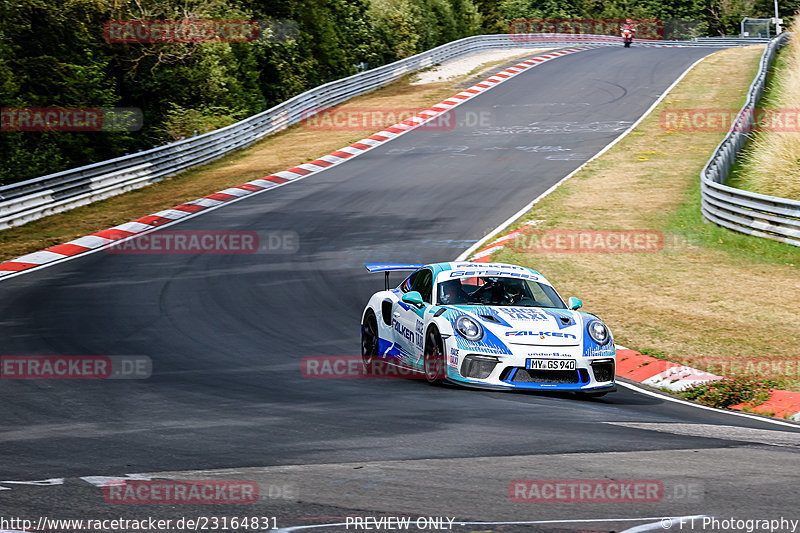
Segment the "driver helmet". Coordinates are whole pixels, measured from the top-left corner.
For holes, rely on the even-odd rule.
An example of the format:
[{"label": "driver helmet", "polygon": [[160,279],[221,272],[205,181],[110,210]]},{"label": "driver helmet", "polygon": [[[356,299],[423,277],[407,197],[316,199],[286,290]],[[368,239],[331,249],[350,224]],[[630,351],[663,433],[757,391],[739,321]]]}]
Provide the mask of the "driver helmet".
[{"label": "driver helmet", "polygon": [[525,281],[520,279],[506,279],[505,282],[505,288],[506,296],[519,299],[524,293]]},{"label": "driver helmet", "polygon": [[462,303],[464,292],[461,286],[461,282],[458,280],[452,280],[450,281],[441,283],[441,303],[446,304]]},{"label": "driver helmet", "polygon": [[627,23],[625,24],[632,24],[633,20],[632,22],[632,19],[627,18],[625,22]]}]

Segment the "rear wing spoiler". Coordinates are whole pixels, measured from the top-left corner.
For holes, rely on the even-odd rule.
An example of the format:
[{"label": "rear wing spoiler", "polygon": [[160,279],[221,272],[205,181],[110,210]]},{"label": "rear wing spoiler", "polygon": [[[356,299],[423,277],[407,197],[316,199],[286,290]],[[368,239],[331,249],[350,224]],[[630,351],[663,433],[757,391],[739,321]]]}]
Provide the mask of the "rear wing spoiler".
[{"label": "rear wing spoiler", "polygon": [[391,263],[366,263],[365,266],[370,273],[381,272],[385,272],[385,290],[389,290],[389,275],[391,271],[414,271],[425,266],[421,264]]}]

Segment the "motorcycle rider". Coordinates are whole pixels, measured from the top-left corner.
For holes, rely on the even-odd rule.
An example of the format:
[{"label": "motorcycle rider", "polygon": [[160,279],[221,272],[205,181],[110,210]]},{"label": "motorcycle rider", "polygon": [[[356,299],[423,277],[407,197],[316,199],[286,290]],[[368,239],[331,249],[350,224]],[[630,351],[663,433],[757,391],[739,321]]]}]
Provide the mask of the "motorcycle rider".
[{"label": "motorcycle rider", "polygon": [[[624,47],[630,47],[632,41],[635,34],[635,26],[633,23],[632,19],[628,18],[625,22],[625,24],[621,26],[620,30],[620,34],[624,37]],[[629,37],[625,35],[628,33]]]}]

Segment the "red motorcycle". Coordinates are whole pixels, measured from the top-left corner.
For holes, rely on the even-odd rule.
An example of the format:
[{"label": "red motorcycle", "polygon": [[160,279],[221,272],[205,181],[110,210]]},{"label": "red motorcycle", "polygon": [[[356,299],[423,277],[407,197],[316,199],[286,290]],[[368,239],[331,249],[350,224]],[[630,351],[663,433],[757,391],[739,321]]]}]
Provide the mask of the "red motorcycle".
[{"label": "red motorcycle", "polygon": [[623,29],[621,33],[622,37],[623,37],[624,47],[629,48],[630,48],[631,44],[633,40],[633,31],[629,29]]}]

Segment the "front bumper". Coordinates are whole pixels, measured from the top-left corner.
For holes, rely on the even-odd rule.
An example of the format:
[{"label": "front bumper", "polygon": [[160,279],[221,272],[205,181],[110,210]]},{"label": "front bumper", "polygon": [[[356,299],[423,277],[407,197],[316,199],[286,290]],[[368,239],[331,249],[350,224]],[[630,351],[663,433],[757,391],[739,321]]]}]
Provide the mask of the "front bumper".
[{"label": "front bumper", "polygon": [[[558,347],[546,346],[527,346],[515,345],[512,354],[500,355],[480,354],[448,347],[447,379],[453,383],[486,388],[602,392],[615,390],[616,353],[612,345],[602,356],[587,356],[583,355],[581,346]],[[526,368],[527,359],[575,360],[575,370],[538,370]]]}]

